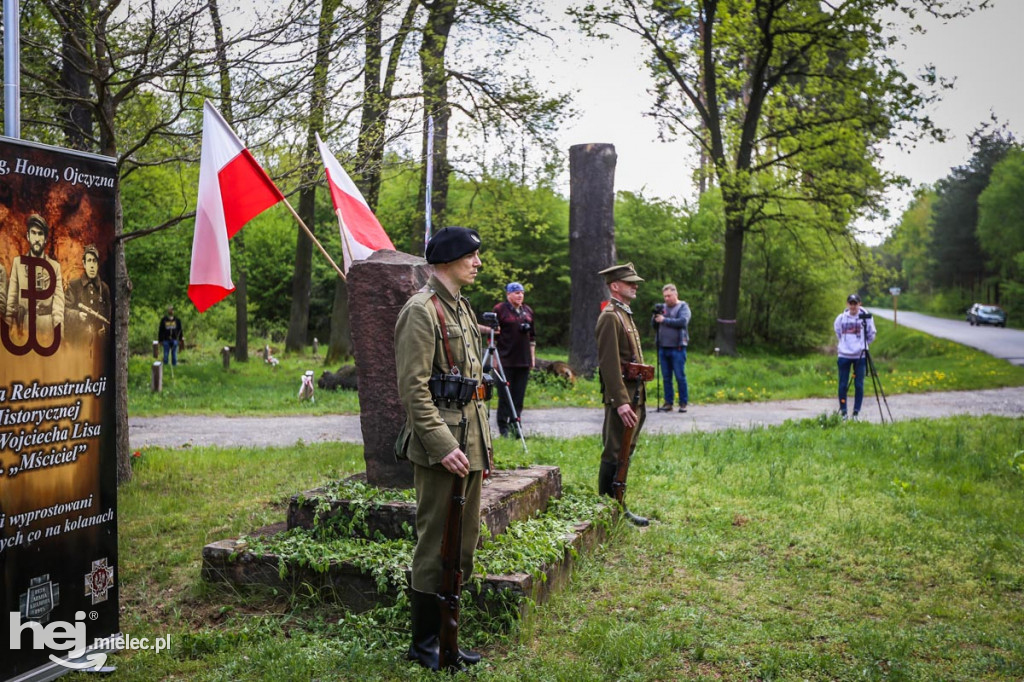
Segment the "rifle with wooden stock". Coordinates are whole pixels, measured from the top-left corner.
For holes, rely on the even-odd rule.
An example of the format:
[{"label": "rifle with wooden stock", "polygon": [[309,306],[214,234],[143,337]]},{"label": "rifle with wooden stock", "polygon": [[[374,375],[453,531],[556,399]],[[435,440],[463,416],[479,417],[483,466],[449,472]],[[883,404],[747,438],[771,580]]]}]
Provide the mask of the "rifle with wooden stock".
[{"label": "rifle with wooden stock", "polygon": [[[439,649],[438,670],[458,670],[463,668],[460,658],[458,639],[462,577],[461,558],[463,527],[463,513],[466,500],[465,493],[466,478],[453,474],[452,488],[441,547],[442,570],[441,585],[438,595],[440,611]],[[460,423],[461,430],[460,449],[465,452],[468,427],[467,419],[463,417]]]},{"label": "rifle with wooden stock", "polygon": [[[649,519],[636,515],[629,511],[624,502],[624,496],[626,488],[626,481],[631,458],[631,446],[637,426],[625,427],[618,455],[615,476],[611,485],[613,497],[623,507],[626,518],[636,526],[649,526]],[[636,412],[639,400],[640,387],[638,386],[630,404],[631,408]]]}]

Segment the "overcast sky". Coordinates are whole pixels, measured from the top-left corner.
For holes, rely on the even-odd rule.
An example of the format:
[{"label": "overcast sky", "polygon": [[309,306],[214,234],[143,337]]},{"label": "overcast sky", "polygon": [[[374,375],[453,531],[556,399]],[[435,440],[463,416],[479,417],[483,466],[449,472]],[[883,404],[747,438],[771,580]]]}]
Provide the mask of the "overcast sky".
[{"label": "overcast sky", "polygon": [[[993,113],[1019,138],[1024,130],[1024,85],[1020,75],[1024,53],[1020,34],[1024,27],[1024,0],[996,0],[992,8],[952,23],[930,22],[926,35],[906,35],[906,49],[896,53],[908,74],[917,72],[926,64],[933,63],[942,76],[956,79],[955,89],[944,94],[943,101],[928,111],[936,123],[950,132],[945,144],[923,144],[908,152],[887,146],[885,169],[908,176],[915,184],[931,183],[947,175],[951,167],[965,163],[971,155],[967,135]],[[651,98],[645,91],[651,82],[643,65],[644,51],[638,40],[622,31],[612,32],[613,41],[598,41],[567,37],[559,40],[553,50],[550,73],[557,87],[576,88],[575,104],[581,115],[563,127],[560,138],[563,150],[574,144],[594,142],[614,143],[617,152],[616,189],[643,191],[646,195],[687,200],[694,199],[691,178],[694,160],[685,142],[658,142],[655,122],[644,114],[649,111]],[[905,203],[905,193],[893,192],[888,201],[896,222]],[[886,226],[873,224],[870,229],[881,232]],[[553,0],[552,4],[568,4],[568,0]]]}]

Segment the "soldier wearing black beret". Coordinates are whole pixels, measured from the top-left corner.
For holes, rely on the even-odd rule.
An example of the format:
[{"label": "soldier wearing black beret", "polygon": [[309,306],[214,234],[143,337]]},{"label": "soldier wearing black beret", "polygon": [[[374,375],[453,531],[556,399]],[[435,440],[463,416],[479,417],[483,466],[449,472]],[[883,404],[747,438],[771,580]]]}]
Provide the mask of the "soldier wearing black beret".
[{"label": "soldier wearing black beret", "polygon": [[[407,301],[396,322],[395,344],[398,393],[408,417],[396,445],[396,455],[412,462],[417,502],[416,520],[417,542],[413,557],[410,597],[412,621],[412,642],[406,657],[433,671],[439,669],[440,593],[442,572],[440,551],[454,475],[465,481],[461,566],[464,583],[472,573],[473,558],[480,531],[480,501],[483,472],[489,460],[490,438],[488,407],[481,389],[463,403],[435,400],[430,389],[430,378],[454,374],[476,381],[479,389],[483,387],[483,340],[473,311],[460,289],[474,282],[480,267],[480,237],[475,230],[462,227],[448,227],[438,231],[428,242],[425,256],[435,269],[426,286]],[[457,670],[480,661],[479,653],[460,650],[453,665]]]}]

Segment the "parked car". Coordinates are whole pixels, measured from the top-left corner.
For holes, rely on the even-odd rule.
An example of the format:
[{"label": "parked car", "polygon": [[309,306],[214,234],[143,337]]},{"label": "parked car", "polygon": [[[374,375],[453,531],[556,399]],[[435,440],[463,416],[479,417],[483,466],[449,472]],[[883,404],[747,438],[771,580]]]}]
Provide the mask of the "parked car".
[{"label": "parked car", "polygon": [[1005,327],[1007,314],[1000,306],[975,303],[968,309],[966,319],[972,326],[985,324]]}]

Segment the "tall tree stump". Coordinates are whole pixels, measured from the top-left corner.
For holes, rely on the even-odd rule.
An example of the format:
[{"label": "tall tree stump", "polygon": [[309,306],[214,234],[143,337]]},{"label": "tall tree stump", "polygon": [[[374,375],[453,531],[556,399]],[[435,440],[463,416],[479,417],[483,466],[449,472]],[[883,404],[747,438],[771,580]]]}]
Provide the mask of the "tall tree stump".
[{"label": "tall tree stump", "polygon": [[360,419],[368,484],[391,488],[411,488],[413,484],[412,466],[407,462],[394,460],[394,445],[406,416],[397,391],[397,376],[394,343],[394,332],[399,312],[410,296],[425,285],[432,269],[424,259],[395,251],[383,250],[375,252],[366,260],[354,262],[348,273],[348,302],[354,354],[357,371]]},{"label": "tall tree stump", "polygon": [[614,236],[614,174],[617,156],[613,145],[596,143],[571,146],[569,151],[570,169],[570,195],[569,244],[571,288],[570,339],[569,365],[579,374],[591,377],[598,364],[597,351],[594,332],[601,302],[607,298],[607,288],[599,271],[615,263],[616,259]]}]

